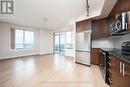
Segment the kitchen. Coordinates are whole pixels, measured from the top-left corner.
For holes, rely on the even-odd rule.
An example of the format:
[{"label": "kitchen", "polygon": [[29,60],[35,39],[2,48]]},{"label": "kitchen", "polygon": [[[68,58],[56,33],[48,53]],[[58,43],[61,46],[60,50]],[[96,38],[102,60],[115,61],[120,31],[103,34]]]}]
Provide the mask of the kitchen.
[{"label": "kitchen", "polygon": [[[94,64],[100,66],[101,71],[105,82],[112,87],[130,87],[129,80],[130,82],[130,32],[130,9],[129,0],[124,0],[126,1],[120,0],[118,0],[116,4],[108,16],[109,17],[101,18],[94,18],[77,22],[76,25],[76,31],[77,33],[85,31],[90,30],[92,31],[91,40],[91,48],[90,52],[91,57],[90,59],[92,64]],[[80,53],[81,56],[82,53]],[[86,64],[89,65],[89,64],[90,63]],[[75,54],[77,54],[79,55],[78,53]],[[79,57],[78,55],[77,57]]]}]

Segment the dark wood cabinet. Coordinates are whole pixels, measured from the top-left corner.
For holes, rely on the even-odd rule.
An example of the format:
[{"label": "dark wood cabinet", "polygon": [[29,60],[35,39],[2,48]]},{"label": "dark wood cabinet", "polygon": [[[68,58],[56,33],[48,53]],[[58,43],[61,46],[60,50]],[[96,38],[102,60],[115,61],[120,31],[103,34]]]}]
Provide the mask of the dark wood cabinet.
[{"label": "dark wood cabinet", "polygon": [[84,20],[82,21],[76,22],[76,32],[80,32],[88,30],[91,30],[91,20],[89,18],[88,20]]},{"label": "dark wood cabinet", "polygon": [[112,68],[107,68],[108,71],[110,75],[109,79],[110,81],[110,86],[113,87],[122,87],[122,77],[121,73],[122,75],[121,71],[120,67],[121,69],[121,63],[119,59],[113,56],[109,56],[110,60],[109,63],[111,66],[110,67]]},{"label": "dark wood cabinet", "polygon": [[92,48],[91,51],[91,63],[94,64],[99,65],[100,63],[99,48]]},{"label": "dark wood cabinet", "polygon": [[115,16],[117,14],[124,12],[130,11],[130,0],[118,0],[116,4],[113,8],[109,15],[110,16]]},{"label": "dark wood cabinet", "polygon": [[82,31],[81,25],[82,26],[81,22],[76,22],[76,32],[78,32]]},{"label": "dark wood cabinet", "polygon": [[108,37],[108,25],[107,18],[102,18],[104,19],[94,20],[92,22],[92,39],[106,38]]},{"label": "dark wood cabinet", "polygon": [[98,39],[99,37],[98,33],[99,35],[98,31],[99,33],[97,26],[98,26],[98,22],[96,21],[92,21],[92,41],[94,39]]},{"label": "dark wood cabinet", "polygon": [[[106,18],[95,20],[92,21],[92,39],[94,40],[95,39],[106,38],[110,36],[109,33],[109,25],[115,21],[116,15],[121,13],[130,11],[130,0],[118,0],[116,4],[113,8],[108,17]],[[128,25],[128,33],[130,30],[130,13],[128,17],[129,18]]]},{"label": "dark wood cabinet", "polygon": [[113,16],[111,16],[107,18],[108,22],[108,28],[109,26],[109,25],[113,23],[115,20],[115,15]]},{"label": "dark wood cabinet", "polygon": [[[108,17],[110,23],[111,21],[111,23],[115,20],[112,20],[116,18],[115,17],[116,15],[121,13],[130,11],[130,0],[118,0],[116,4],[113,8]],[[128,23],[128,29],[130,32],[130,20],[129,18]],[[128,16],[130,19],[130,14],[129,13]]]},{"label": "dark wood cabinet", "polygon": [[124,65],[123,66],[124,70],[123,75],[123,86],[121,87],[130,87],[130,64],[123,62]]},{"label": "dark wood cabinet", "polygon": [[107,80],[110,85],[110,87],[130,87],[130,82],[129,84],[130,80],[130,64],[127,63],[112,55],[109,55],[107,59]]}]

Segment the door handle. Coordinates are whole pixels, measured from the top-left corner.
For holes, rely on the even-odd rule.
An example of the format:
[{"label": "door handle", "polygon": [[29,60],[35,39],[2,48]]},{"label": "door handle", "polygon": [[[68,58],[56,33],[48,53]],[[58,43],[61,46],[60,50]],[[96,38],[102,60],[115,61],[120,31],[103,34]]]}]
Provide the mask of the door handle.
[{"label": "door handle", "polygon": [[109,57],[107,57],[111,60],[113,58]]}]

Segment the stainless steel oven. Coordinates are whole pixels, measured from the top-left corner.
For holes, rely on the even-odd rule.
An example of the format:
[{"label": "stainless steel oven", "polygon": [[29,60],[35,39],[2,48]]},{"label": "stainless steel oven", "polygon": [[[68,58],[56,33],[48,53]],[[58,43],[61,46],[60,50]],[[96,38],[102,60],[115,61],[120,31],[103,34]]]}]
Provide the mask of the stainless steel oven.
[{"label": "stainless steel oven", "polygon": [[98,50],[100,51],[100,64],[101,72],[106,83],[106,62],[107,52],[106,52],[102,50]]}]

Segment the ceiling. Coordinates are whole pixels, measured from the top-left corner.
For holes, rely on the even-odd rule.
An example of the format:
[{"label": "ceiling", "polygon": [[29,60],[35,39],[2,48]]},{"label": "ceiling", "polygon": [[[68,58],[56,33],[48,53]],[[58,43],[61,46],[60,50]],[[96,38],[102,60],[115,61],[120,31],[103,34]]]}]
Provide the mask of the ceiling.
[{"label": "ceiling", "polygon": [[[15,10],[16,8],[15,14],[15,18],[1,18],[0,20],[3,21],[18,24],[28,26],[39,28],[54,29],[58,29],[63,28],[67,26],[68,26],[69,21],[82,15],[86,13],[86,8],[85,10],[86,5],[85,0],[15,0]],[[89,0],[90,9],[90,13],[101,11],[104,4],[105,0]],[[111,0],[109,1],[113,1],[115,0]]]}]

